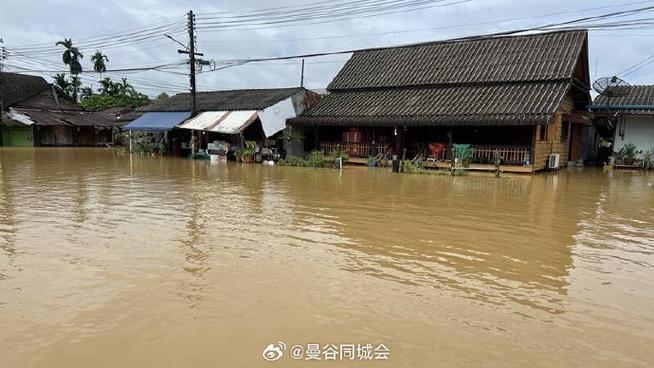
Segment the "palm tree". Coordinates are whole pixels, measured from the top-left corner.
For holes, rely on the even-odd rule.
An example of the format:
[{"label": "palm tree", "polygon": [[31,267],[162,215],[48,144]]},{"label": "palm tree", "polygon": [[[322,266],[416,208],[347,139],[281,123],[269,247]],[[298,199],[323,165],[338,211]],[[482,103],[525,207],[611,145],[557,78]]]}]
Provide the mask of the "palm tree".
[{"label": "palm tree", "polygon": [[62,55],[62,59],[63,63],[69,66],[71,75],[75,75],[82,72],[82,67],[80,61],[83,56],[77,47],[74,47],[73,44],[72,39],[64,39],[64,41],[60,41],[56,42],[55,46],[62,45],[65,49]]},{"label": "palm tree", "polygon": [[98,90],[102,95],[109,96],[115,95],[117,93],[115,84],[113,82],[110,78],[105,78],[99,81],[100,87]]},{"label": "palm tree", "polygon": [[107,71],[106,64],[109,60],[107,56],[103,54],[99,51],[95,51],[97,52],[91,57],[91,59],[94,64],[94,70],[99,73],[103,73]]},{"label": "palm tree", "polygon": [[56,74],[53,78],[56,86],[60,89],[65,93],[67,92],[69,87],[70,87],[70,83],[67,79],[65,74],[61,73],[60,74]]},{"label": "palm tree", "polygon": [[81,85],[82,85],[80,78],[75,75],[71,77],[70,86],[70,95],[75,102],[79,101],[78,100],[78,95],[81,89]]}]

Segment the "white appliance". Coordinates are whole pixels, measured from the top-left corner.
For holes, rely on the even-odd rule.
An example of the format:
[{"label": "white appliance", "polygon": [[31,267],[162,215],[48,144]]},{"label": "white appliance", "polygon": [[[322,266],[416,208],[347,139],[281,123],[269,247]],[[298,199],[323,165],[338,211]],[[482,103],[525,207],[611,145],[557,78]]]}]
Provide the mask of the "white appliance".
[{"label": "white appliance", "polygon": [[549,157],[548,164],[548,168],[551,169],[558,169],[560,165],[560,154],[550,154]]}]

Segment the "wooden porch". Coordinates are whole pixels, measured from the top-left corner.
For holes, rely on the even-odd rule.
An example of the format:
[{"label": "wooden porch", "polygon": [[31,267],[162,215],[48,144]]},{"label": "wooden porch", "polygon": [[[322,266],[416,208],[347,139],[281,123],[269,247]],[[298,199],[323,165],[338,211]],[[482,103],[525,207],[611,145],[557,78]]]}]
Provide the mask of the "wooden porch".
[{"label": "wooden porch", "polygon": [[[529,146],[489,145],[472,145],[467,170],[476,171],[493,171],[497,170],[496,159],[500,162],[499,168],[502,172],[529,173],[534,172],[534,167],[531,161],[532,152]],[[319,145],[322,152],[329,153],[338,150],[342,150],[350,156],[349,164],[368,164],[370,157],[390,156],[391,144],[345,143],[323,142]],[[422,161],[425,168],[450,170],[452,166],[452,157],[459,161],[454,150],[443,149],[436,153],[428,151],[426,155],[417,155],[418,159]]]}]

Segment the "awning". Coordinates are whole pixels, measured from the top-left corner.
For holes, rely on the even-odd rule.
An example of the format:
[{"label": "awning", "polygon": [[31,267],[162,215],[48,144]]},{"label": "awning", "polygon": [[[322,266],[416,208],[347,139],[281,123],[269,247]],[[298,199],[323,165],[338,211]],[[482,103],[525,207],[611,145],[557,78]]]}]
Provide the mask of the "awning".
[{"label": "awning", "polygon": [[189,112],[148,112],[139,118],[124,126],[124,129],[128,130],[145,131],[164,131],[173,129],[179,124],[190,117],[191,113]]},{"label": "awning", "polygon": [[208,131],[226,134],[236,134],[240,133],[258,118],[258,111],[254,110],[247,110],[243,111],[214,111],[204,112],[178,126],[181,128]]}]

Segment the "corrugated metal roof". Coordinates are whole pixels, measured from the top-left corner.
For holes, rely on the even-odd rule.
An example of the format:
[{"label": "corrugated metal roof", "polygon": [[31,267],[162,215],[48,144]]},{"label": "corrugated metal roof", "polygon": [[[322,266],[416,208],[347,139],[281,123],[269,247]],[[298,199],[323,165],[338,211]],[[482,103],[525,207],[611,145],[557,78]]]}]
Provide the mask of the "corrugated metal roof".
[{"label": "corrugated metal roof", "polygon": [[[196,95],[197,112],[213,111],[258,110],[262,110],[305,89],[298,87],[292,88],[258,89],[199,92]],[[156,112],[189,111],[190,107],[190,93],[181,93],[173,96],[162,101],[156,101],[151,104],[139,109],[139,111],[150,112]]]},{"label": "corrugated metal roof", "polygon": [[67,111],[31,109],[17,108],[11,108],[14,112],[25,116],[38,125],[48,125],[57,126],[61,125],[82,126],[89,126],[112,127],[120,125],[111,114],[99,112]]},{"label": "corrugated metal roof", "polygon": [[227,111],[210,111],[208,112],[203,112],[181,124],[177,127],[182,128],[196,130],[204,130],[216,124],[224,115],[228,113]]},{"label": "corrugated metal roof", "polygon": [[241,132],[258,118],[258,111],[254,110],[247,110],[245,111],[214,111],[204,112],[178,126],[180,128],[199,130],[203,130],[226,134],[237,134]]},{"label": "corrugated metal roof", "polygon": [[249,111],[232,111],[221,117],[220,121],[214,126],[209,129],[209,131],[227,134],[236,134],[241,132],[258,118],[258,112],[254,109]]}]

